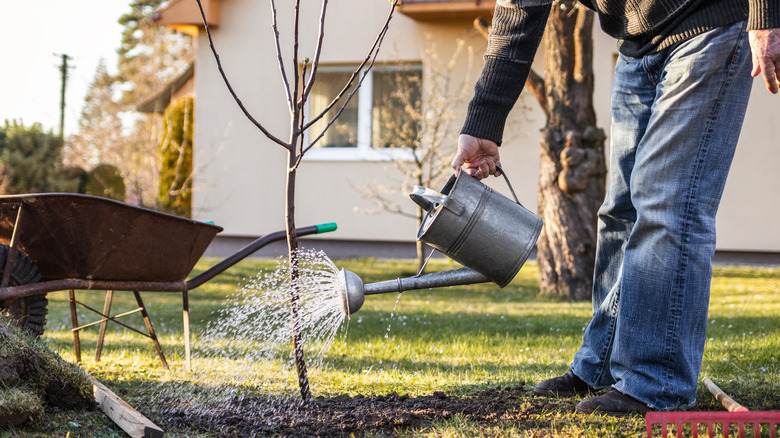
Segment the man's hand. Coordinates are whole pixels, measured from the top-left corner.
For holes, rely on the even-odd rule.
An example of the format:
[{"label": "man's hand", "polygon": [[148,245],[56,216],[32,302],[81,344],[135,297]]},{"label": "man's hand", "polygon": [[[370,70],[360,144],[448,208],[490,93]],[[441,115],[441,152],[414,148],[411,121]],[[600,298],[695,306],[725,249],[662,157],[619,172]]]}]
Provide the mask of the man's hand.
[{"label": "man's hand", "polygon": [[752,55],[752,67],[751,75],[755,77],[762,73],[767,88],[771,93],[776,94],[780,86],[780,28],[772,28],[774,29],[752,30],[749,31],[749,39]]},{"label": "man's hand", "polygon": [[500,176],[500,173],[495,166],[501,166],[497,143],[492,141],[475,137],[465,134],[461,134],[458,139],[458,147],[457,152],[452,162],[452,167],[455,172],[462,167],[466,173],[475,177],[480,180],[488,175]]}]

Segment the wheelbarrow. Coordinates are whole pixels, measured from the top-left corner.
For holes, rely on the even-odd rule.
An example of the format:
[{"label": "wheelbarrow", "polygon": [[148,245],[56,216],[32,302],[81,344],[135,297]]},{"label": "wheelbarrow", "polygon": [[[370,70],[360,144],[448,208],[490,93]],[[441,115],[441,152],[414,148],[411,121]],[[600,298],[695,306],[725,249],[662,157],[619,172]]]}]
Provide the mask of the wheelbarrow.
[{"label": "wheelbarrow", "polygon": [[[200,274],[188,279],[193,268],[213,239],[223,228],[216,225],[184,218],[99,197],[77,194],[48,193],[5,196],[0,196],[0,268],[3,272],[0,287],[0,306],[10,312],[22,326],[39,335],[43,332],[47,310],[46,292],[69,291],[76,360],[81,361],[78,331],[89,326],[101,324],[95,360],[99,360],[107,322],[114,322],[150,338],[164,367],[168,366],[139,292],[167,292],[182,293],[186,368],[191,369],[188,292],[200,286],[268,244],[286,238],[286,231],[279,231],[262,236]],[[113,291],[132,291],[139,306],[137,310],[114,316],[109,315]],[[75,290],[98,290],[107,292],[103,313],[76,300]],[[76,304],[102,316],[102,320],[83,326],[77,326]],[[122,316],[141,311],[148,335],[118,320]],[[334,231],[337,224],[327,223],[295,229],[297,236],[303,236]]]}]

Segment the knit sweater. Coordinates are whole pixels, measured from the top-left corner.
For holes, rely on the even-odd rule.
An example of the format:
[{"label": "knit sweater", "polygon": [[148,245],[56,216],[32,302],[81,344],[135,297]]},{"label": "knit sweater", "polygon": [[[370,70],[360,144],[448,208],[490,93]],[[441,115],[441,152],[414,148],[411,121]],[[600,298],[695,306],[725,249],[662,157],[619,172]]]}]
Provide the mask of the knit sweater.
[{"label": "knit sweater", "polygon": [[[640,57],[715,28],[746,20],[748,29],[780,28],[780,0],[579,0],[582,4],[596,11],[602,28],[607,34],[618,39],[619,51],[626,56]],[[498,0],[496,6],[483,69],[475,87],[475,94],[469,105],[466,120],[461,132],[501,144],[505,121],[524,86],[550,11],[552,0]]]}]

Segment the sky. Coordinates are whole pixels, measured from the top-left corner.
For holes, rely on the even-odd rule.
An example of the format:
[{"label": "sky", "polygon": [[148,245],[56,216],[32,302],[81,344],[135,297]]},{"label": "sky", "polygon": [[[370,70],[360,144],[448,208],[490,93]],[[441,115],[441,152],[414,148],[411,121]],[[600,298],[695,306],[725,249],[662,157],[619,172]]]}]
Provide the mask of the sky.
[{"label": "sky", "polygon": [[77,132],[78,121],[86,92],[94,77],[96,68],[102,57],[110,73],[115,72],[117,61],[116,49],[120,47],[122,27],[117,23],[118,18],[129,10],[130,0],[0,0],[0,39],[2,46],[0,53],[0,125],[6,120],[20,120],[27,126],[40,122],[44,129],[59,134],[61,77],[59,66],[62,61],[59,55],[66,54],[70,57],[67,83],[65,102],[65,132],[66,136]]}]

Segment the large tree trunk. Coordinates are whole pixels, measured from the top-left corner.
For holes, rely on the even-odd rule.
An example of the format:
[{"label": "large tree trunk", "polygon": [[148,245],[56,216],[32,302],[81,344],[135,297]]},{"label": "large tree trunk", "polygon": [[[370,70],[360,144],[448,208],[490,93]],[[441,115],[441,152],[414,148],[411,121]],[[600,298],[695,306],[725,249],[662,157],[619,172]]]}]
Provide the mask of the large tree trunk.
[{"label": "large tree trunk", "polygon": [[538,201],[538,211],[544,220],[544,227],[538,242],[538,261],[541,274],[540,292],[567,296],[575,301],[589,299],[591,295],[596,239],[597,210],[603,200],[605,183],[604,134],[596,125],[593,103],[592,37],[593,13],[574,1],[555,1],[547,24],[545,41],[546,57],[544,84],[547,108],[547,121],[540,147],[541,158]]}]

